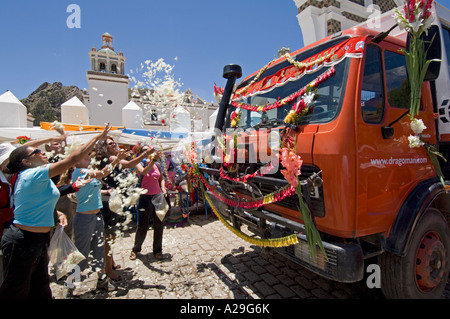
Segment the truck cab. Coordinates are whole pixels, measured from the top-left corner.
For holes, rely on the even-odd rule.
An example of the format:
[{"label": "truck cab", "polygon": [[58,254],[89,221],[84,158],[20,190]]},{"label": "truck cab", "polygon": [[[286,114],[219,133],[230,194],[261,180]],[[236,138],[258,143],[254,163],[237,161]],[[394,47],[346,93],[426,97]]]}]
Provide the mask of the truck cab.
[{"label": "truck cab", "polygon": [[[266,157],[260,156],[262,141],[270,140],[268,136],[276,132],[282,142],[289,138],[297,140],[295,153],[303,160],[300,178],[308,188],[304,198],[312,213],[315,225],[321,236],[326,254],[318,250],[314,259],[310,253],[296,195],[253,209],[230,207],[217,200],[216,205],[237,229],[245,225],[260,238],[276,238],[296,234],[300,243],[275,250],[307,268],[327,278],[348,283],[363,280],[365,272],[365,260],[376,259],[381,271],[381,288],[387,298],[440,298],[447,282],[450,265],[450,200],[447,185],[443,186],[424,147],[410,149],[407,138],[411,133],[409,116],[409,88],[404,52],[407,42],[406,33],[394,28],[391,33],[380,38],[380,33],[395,25],[391,12],[382,17],[379,30],[362,25],[335,34],[290,54],[290,58],[282,57],[244,79],[235,87],[227,83],[215,127],[223,132],[231,129],[233,113],[239,109],[239,121],[233,123],[238,149],[244,154],[228,174],[237,177],[256,172],[269,163],[278,151],[270,147]],[[436,18],[433,24],[434,46],[438,47],[441,62],[434,66],[435,73],[423,84],[421,109],[418,116],[426,126],[423,136],[425,143],[434,145],[450,160],[450,84],[447,51],[450,47],[449,10],[435,3],[434,12]],[[203,170],[214,177],[226,195],[245,201],[275,192],[289,184],[280,172],[281,166],[266,174],[258,174],[244,181],[221,178],[221,164],[216,161]],[[290,110],[296,107],[298,92],[309,84],[321,80],[310,110],[295,126],[284,121]],[[440,161],[446,181],[450,176],[447,162]],[[229,74],[233,67],[227,66],[225,77],[230,78]]]}]

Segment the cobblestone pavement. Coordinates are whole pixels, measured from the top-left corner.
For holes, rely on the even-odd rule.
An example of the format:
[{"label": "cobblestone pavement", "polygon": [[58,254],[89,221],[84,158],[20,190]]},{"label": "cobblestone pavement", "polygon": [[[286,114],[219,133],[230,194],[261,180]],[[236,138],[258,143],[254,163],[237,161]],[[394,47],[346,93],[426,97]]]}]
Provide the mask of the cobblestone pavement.
[{"label": "cobblestone pavement", "polygon": [[[102,292],[95,290],[97,274],[89,274],[71,294],[69,298],[80,299],[287,299],[291,298],[306,299],[383,299],[380,289],[369,289],[364,281],[353,284],[338,283],[323,278],[290,261],[281,255],[264,253],[261,248],[249,244],[232,233],[216,217],[201,215],[191,215],[189,221],[183,227],[165,228],[163,240],[164,259],[161,261],[154,258],[151,249],[153,232],[150,228],[142,253],[136,260],[130,260],[129,256],[134,238],[135,224],[131,225],[130,230],[114,246],[114,259],[122,267],[117,271],[123,279],[117,283],[117,290],[112,292]],[[64,282],[53,281],[51,286],[55,299],[66,299]],[[450,284],[443,298],[450,299]]]}]

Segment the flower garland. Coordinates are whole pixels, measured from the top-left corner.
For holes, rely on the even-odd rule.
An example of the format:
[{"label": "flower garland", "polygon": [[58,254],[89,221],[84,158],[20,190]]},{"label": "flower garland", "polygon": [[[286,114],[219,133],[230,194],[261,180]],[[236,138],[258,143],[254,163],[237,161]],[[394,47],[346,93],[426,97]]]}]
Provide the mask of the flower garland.
[{"label": "flower garland", "polygon": [[229,171],[236,172],[238,168],[237,159],[238,152],[237,147],[237,135],[233,133],[233,137],[229,139],[230,152],[228,155],[226,152],[226,144],[227,136],[228,135],[224,134],[223,141],[218,140],[222,149],[222,154],[223,166],[227,168],[228,170]]},{"label": "flower garland", "polygon": [[232,112],[230,117],[231,123],[231,127],[236,127],[240,120],[241,115],[241,111],[240,110],[238,111],[234,111]]},{"label": "flower garland", "polygon": [[409,116],[411,121],[410,126],[415,135],[410,135],[408,138],[410,148],[425,147],[438,176],[443,186],[445,187],[444,177],[439,163],[438,156],[446,161],[445,157],[441,154],[435,146],[424,143],[421,133],[426,128],[422,120],[414,118],[419,114],[421,99],[421,90],[428,67],[431,62],[440,60],[426,60],[425,42],[421,37],[423,33],[427,33],[430,26],[434,19],[431,14],[431,8],[434,0],[406,0],[404,4],[402,12],[398,9],[394,9],[394,17],[398,24],[400,29],[403,29],[410,33],[411,38],[409,50],[405,52],[405,57],[409,83],[411,91],[410,95],[411,101]]},{"label": "flower garland", "polygon": [[[242,92],[246,91],[247,89],[259,80],[262,75],[266,71],[269,66],[275,62],[279,58],[275,58],[267,64],[260,70],[252,81],[244,87],[237,90],[235,94],[239,95],[243,93]],[[285,54],[288,55],[288,53]]]},{"label": "flower garland", "polygon": [[[161,151],[160,154],[160,165],[163,171],[163,175],[165,180],[165,187],[169,190],[173,190],[172,180],[170,179],[166,165],[166,159],[165,155],[163,151]],[[161,150],[163,149],[161,142],[158,142],[158,144]]]},{"label": "flower garland", "polygon": [[292,196],[295,192],[295,188],[290,185],[285,186],[277,191],[271,193],[252,201],[244,201],[246,202],[232,200],[221,195],[214,186],[210,185],[198,168],[198,165],[195,166],[196,174],[210,192],[218,199],[230,206],[248,209],[255,209],[263,206],[264,205],[271,204],[282,200],[287,197]]},{"label": "flower garland", "polygon": [[320,248],[324,256],[326,257],[326,253],[323,244],[322,240],[313,220],[312,215],[307,204],[305,202],[303,198],[303,192],[299,177],[301,174],[301,167],[303,162],[300,156],[294,152],[296,142],[289,137],[283,148],[281,149],[280,154],[277,154],[282,164],[285,169],[279,170],[294,189],[299,200],[299,210],[305,227],[306,237],[310,252],[310,256],[315,259],[316,255],[316,245]]},{"label": "flower garland", "polygon": [[272,163],[269,163],[269,165],[264,166],[259,169],[253,173],[243,176],[236,178],[231,177],[226,174],[226,173],[223,169],[223,167],[220,167],[219,172],[220,170],[220,176],[225,179],[232,181],[239,182],[244,182],[246,183],[248,179],[258,176],[263,176],[272,170],[274,166],[273,165]]},{"label": "flower garland", "polygon": [[298,242],[298,238],[296,234],[295,234],[280,238],[262,239],[256,238],[245,234],[228,223],[211,201],[209,197],[206,192],[202,185],[202,190],[204,198],[205,198],[213,211],[220,221],[231,231],[236,235],[242,239],[252,244],[262,247],[271,247],[275,248],[280,247],[285,247],[299,243]]},{"label": "flower garland", "polygon": [[[296,66],[300,71],[304,69],[310,68],[310,67],[319,65],[330,59],[334,54],[334,48],[328,53],[324,53],[323,56],[319,55],[316,59],[312,58],[310,62],[300,62],[296,61],[291,57],[289,52],[282,56],[291,64]],[[267,64],[260,70],[252,81],[244,87],[236,91],[236,95],[240,95],[260,79],[269,66],[280,58],[276,58]]]},{"label": "flower garland", "polygon": [[301,62],[295,61],[287,52],[284,56],[288,62],[294,65],[299,69],[305,69],[309,68],[313,66],[319,65],[330,59],[334,54],[334,49],[332,49],[330,53],[326,53],[325,52],[323,56],[319,55],[315,60],[313,59],[309,62]]},{"label": "flower garland", "polygon": [[299,97],[303,95],[308,91],[319,86],[323,82],[332,76],[335,75],[336,71],[334,66],[319,76],[314,80],[307,85],[298,91],[283,99],[279,99],[275,102],[271,104],[268,104],[264,106],[256,106],[244,103],[239,103],[235,101],[232,101],[232,105],[236,108],[242,108],[250,111],[263,112],[268,111],[272,109],[283,107],[285,105],[290,103]]}]

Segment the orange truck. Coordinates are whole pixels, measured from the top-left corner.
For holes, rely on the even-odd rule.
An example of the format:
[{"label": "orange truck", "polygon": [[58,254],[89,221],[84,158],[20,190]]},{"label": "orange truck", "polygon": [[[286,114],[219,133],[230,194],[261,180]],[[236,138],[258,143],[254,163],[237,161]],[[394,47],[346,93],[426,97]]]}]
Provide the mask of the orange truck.
[{"label": "orange truck", "polygon": [[[266,164],[258,159],[252,164],[249,160],[249,153],[258,153],[258,143],[249,142],[249,134],[259,139],[273,131],[279,132],[282,140],[289,134],[297,140],[296,151],[303,161],[300,178],[309,191],[304,193],[304,199],[309,206],[324,246],[326,257],[318,251],[316,258],[311,257],[298,207],[298,199],[295,194],[280,201],[252,209],[236,209],[216,200],[217,209],[238,229],[244,224],[254,233],[262,238],[276,238],[297,234],[298,244],[274,249],[308,269],[329,279],[349,283],[365,280],[368,264],[376,264],[380,272],[380,287],[387,298],[440,298],[448,279],[450,264],[450,196],[447,185],[443,186],[424,147],[409,148],[408,137],[411,133],[409,116],[409,89],[404,53],[407,42],[407,34],[396,28],[391,12],[381,16],[379,30],[362,25],[337,33],[290,54],[290,59],[284,56],[235,84],[242,72],[239,65],[225,65],[223,77],[227,79],[219,109],[215,128],[223,132],[231,126],[231,117],[237,106],[243,106],[235,129],[240,129],[237,148],[246,154],[245,159],[239,163],[233,176],[237,177],[255,172]],[[450,64],[446,54],[450,51],[450,12],[436,2],[433,12],[436,18],[427,36],[434,38],[429,50],[430,58],[438,58],[442,61],[432,63],[422,88],[422,101],[419,116],[427,127],[422,134],[425,142],[436,146],[445,157],[450,159]],[[288,184],[279,170],[250,178],[244,182],[220,178],[221,160],[216,160],[203,169],[230,198],[239,198],[243,201],[276,191]],[[291,97],[285,105],[273,106],[281,99],[293,96],[309,83],[318,79],[322,81],[318,87],[311,111],[296,125],[283,123],[286,115],[297,101]],[[450,177],[449,164],[441,160],[441,167],[446,180]],[[303,63],[304,71],[299,70],[294,62]]]}]

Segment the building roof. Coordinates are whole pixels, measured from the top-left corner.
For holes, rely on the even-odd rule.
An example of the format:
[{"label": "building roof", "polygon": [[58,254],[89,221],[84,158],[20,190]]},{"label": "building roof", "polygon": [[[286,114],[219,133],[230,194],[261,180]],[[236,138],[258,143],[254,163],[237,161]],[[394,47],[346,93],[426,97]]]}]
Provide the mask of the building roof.
[{"label": "building roof", "polygon": [[127,110],[140,110],[141,112],[141,109],[135,102],[131,101],[122,109]]},{"label": "building roof", "polygon": [[13,104],[19,105],[25,107],[20,100],[16,98],[12,92],[8,91],[1,95],[0,96],[0,103]]},{"label": "building roof", "polygon": [[72,106],[83,107],[87,107],[77,98],[79,97],[75,96],[70,99],[62,104],[61,106]]}]

